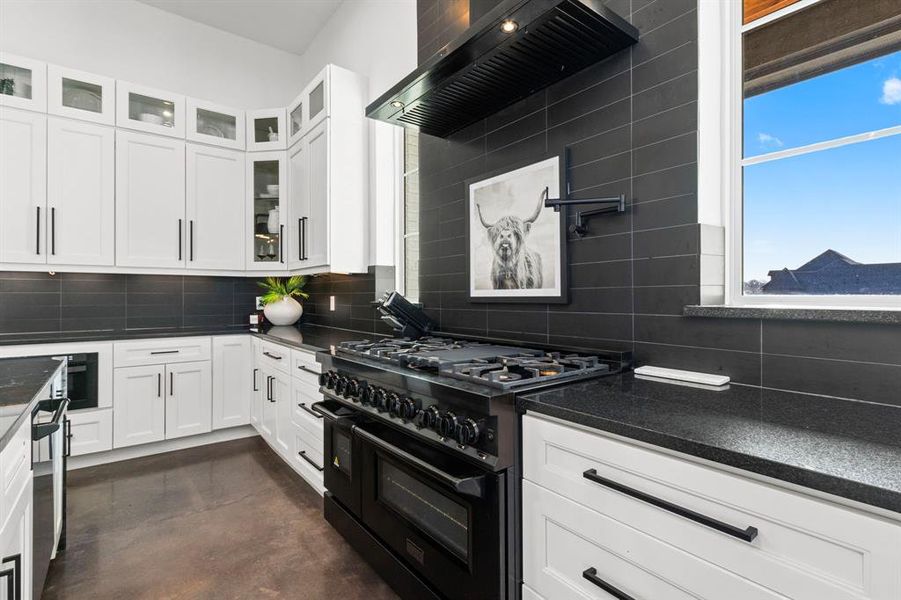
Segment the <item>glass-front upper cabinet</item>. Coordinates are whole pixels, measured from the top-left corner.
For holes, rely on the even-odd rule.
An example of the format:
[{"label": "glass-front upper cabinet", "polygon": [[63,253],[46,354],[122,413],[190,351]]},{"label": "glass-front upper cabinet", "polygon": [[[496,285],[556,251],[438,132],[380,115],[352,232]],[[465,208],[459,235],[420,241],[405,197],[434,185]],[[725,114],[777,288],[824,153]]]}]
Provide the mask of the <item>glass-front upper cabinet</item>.
[{"label": "glass-front upper cabinet", "polygon": [[331,64],[322,70],[307,86],[302,95],[305,99],[306,109],[305,125],[307,130],[311,129],[319,123],[329,115],[329,82],[332,69]]},{"label": "glass-front upper cabinet", "polygon": [[174,137],[185,138],[185,96],[121,81],[117,81],[116,118],[116,126]]},{"label": "glass-front upper cabinet", "polygon": [[211,144],[233,149],[245,150],[245,134],[244,111],[239,109],[231,108],[192,98],[187,98],[187,123],[186,136],[188,140]]},{"label": "glass-front upper cabinet", "polygon": [[42,112],[46,112],[47,104],[46,75],[46,63],[6,53],[0,51],[0,105]]},{"label": "glass-front upper cabinet", "polygon": [[282,150],[287,147],[286,118],[286,112],[285,108],[255,110],[246,112],[247,129],[246,146],[247,151],[259,151]]},{"label": "glass-front upper cabinet", "polygon": [[53,65],[47,65],[48,91],[48,112],[52,114],[109,125],[115,125],[115,79]]},{"label": "glass-front upper cabinet", "polygon": [[289,128],[288,135],[288,146],[292,145],[301,138],[308,129],[306,125],[304,94],[302,92],[289,106],[287,110],[288,124]]},{"label": "glass-front upper cabinet", "polygon": [[285,208],[282,198],[287,197],[286,153],[282,151],[252,153],[247,155],[247,217],[249,225],[245,230],[248,236],[247,265],[248,270],[266,271],[286,270],[285,249],[285,225],[286,221]]}]

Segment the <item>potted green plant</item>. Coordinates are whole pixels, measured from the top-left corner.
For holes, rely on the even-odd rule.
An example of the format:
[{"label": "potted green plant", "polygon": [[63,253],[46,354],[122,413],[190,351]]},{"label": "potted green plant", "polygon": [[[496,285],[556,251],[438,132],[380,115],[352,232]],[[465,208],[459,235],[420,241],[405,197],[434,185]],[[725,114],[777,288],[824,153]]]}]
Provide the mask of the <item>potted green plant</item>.
[{"label": "potted green plant", "polygon": [[303,291],[307,281],[307,276],[292,276],[288,278],[269,277],[257,284],[265,291],[261,299],[263,306],[264,314],[267,320],[274,325],[292,325],[298,321],[303,312],[302,306],[294,297],[299,297],[305,299],[309,298],[309,294]]}]

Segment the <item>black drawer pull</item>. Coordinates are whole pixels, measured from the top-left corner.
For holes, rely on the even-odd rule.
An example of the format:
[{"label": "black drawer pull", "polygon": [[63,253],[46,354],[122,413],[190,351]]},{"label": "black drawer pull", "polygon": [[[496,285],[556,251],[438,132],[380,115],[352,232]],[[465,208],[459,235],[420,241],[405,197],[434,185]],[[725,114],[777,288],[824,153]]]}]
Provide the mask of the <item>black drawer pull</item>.
[{"label": "black drawer pull", "polygon": [[254,368],[252,378],[253,376],[253,391],[258,391],[257,382],[257,374],[259,370],[258,368]]},{"label": "black drawer pull", "polygon": [[282,356],[275,355],[268,352],[263,352],[264,355],[275,360],[282,360]]},{"label": "black drawer pull", "polygon": [[180,350],[165,350],[163,351],[152,351],[151,350],[150,355],[161,355],[172,354],[176,354],[180,352]]},{"label": "black drawer pull", "polygon": [[321,419],[325,416],[314,409],[309,408],[305,403],[299,403],[298,406],[310,414],[319,419]]},{"label": "black drawer pull", "polygon": [[593,567],[591,567],[582,572],[583,578],[600,588],[618,600],[637,600],[632,596],[628,595],[615,587],[604,581],[597,576],[597,570]]},{"label": "black drawer pull", "polygon": [[305,451],[302,450],[298,452],[299,456],[311,465],[320,472],[324,471],[324,467],[321,467],[318,465],[311,459],[307,456]]},{"label": "black drawer pull", "polygon": [[300,365],[298,365],[298,369],[317,376],[317,378],[320,374],[320,373],[314,370],[304,366]]},{"label": "black drawer pull", "polygon": [[598,475],[596,469],[590,469],[583,472],[583,477],[604,486],[695,522],[747,542],[752,542],[758,535],[757,528],[750,526],[744,529],[739,528],[658,498],[602,477]]}]

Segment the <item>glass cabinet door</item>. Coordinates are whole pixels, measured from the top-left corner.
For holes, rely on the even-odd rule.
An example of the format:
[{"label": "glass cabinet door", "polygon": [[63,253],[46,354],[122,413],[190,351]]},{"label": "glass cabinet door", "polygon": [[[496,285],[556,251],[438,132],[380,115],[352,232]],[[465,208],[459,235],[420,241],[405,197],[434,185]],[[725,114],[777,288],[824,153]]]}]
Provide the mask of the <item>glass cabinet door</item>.
[{"label": "glass cabinet door", "polygon": [[305,105],[305,96],[302,92],[288,107],[289,134],[288,139],[288,147],[298,140],[306,132]]},{"label": "glass cabinet door", "polygon": [[329,116],[329,98],[331,74],[333,69],[332,65],[327,65],[306,87],[303,95],[307,108],[307,112],[305,120],[305,126],[307,130],[310,130],[327,117]]},{"label": "glass cabinet door", "polygon": [[44,112],[46,108],[46,64],[38,61],[2,52],[0,56],[0,105]]},{"label": "glass cabinet door", "polygon": [[286,268],[285,257],[285,222],[284,207],[281,199],[286,192],[285,152],[266,152],[247,155],[248,213],[249,225],[246,230],[249,237],[249,244],[247,256],[248,268],[256,270],[282,270]]},{"label": "glass cabinet door", "polygon": [[180,95],[123,82],[117,82],[116,124],[120,126],[174,137],[185,137],[185,98]]},{"label": "glass cabinet door", "polygon": [[191,98],[186,99],[188,120],[186,135],[187,139],[229,148],[242,150],[245,148],[244,113],[240,110],[216,105]]},{"label": "glass cabinet door", "polygon": [[250,151],[278,150],[287,148],[286,117],[285,108],[248,111],[246,115],[247,125],[247,133],[246,148]]},{"label": "glass cabinet door", "polygon": [[48,64],[48,111],[52,114],[110,125],[115,123],[115,81],[110,78]]}]

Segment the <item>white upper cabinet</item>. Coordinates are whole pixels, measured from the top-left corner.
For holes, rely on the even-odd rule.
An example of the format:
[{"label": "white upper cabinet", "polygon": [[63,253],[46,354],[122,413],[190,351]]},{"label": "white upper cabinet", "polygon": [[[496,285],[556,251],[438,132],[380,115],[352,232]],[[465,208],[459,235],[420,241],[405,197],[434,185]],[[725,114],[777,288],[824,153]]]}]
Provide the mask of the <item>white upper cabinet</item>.
[{"label": "white upper cabinet", "polygon": [[115,125],[115,80],[111,78],[48,64],[47,71],[48,90],[47,107],[50,114],[84,120],[106,125]]},{"label": "white upper cabinet", "polygon": [[114,262],[115,234],[115,134],[114,129],[94,124],[51,117],[48,122],[47,222],[48,264],[113,266]]},{"label": "white upper cabinet", "polygon": [[47,156],[46,139],[46,115],[4,108],[0,112],[0,263],[46,264],[46,160]]},{"label": "white upper cabinet", "polygon": [[327,66],[307,85],[301,95],[304,99],[305,120],[305,130],[310,130],[329,116],[331,104],[329,96],[330,94],[330,76],[333,71],[338,71],[339,67]]},{"label": "white upper cabinet", "polygon": [[285,227],[286,216],[282,200],[287,194],[286,152],[261,152],[246,155],[246,223],[245,236],[247,240],[246,269],[253,271],[281,271],[286,269]]},{"label": "white upper cabinet", "polygon": [[121,81],[117,81],[116,118],[116,126],[180,138],[185,138],[185,96]]},{"label": "white upper cabinet", "polygon": [[237,240],[243,240],[245,221],[244,185],[245,169],[245,156],[242,152],[187,143],[186,154],[187,269],[218,270],[243,270],[245,262],[245,245]]},{"label": "white upper cabinet", "polygon": [[233,149],[245,150],[245,134],[244,111],[237,109],[218,105],[208,102],[187,97],[187,125],[186,136],[188,140],[206,143]]},{"label": "white upper cabinet", "polygon": [[0,106],[5,106],[42,112],[46,112],[47,104],[47,97],[46,80],[47,74],[46,64],[42,62],[0,51]]},{"label": "white upper cabinet", "polygon": [[253,151],[284,150],[287,146],[286,108],[281,108],[246,111],[247,136],[246,141],[246,150]]},{"label": "white upper cabinet", "polygon": [[302,92],[289,106],[287,110],[288,128],[288,146],[292,145],[300,139],[307,130],[305,118],[305,98]]},{"label": "white upper cabinet", "polygon": [[183,141],[119,130],[117,134],[116,158],[116,263],[120,266],[173,268],[185,266],[185,145]]}]

